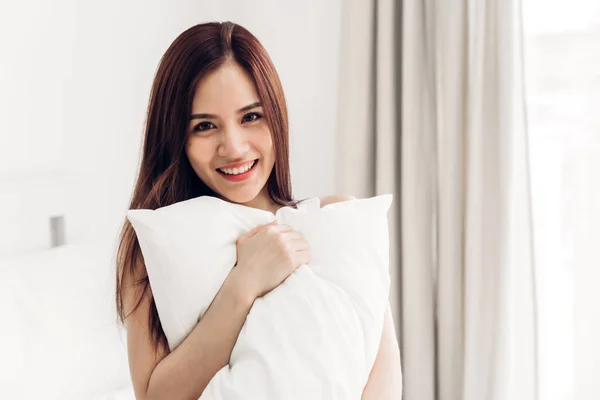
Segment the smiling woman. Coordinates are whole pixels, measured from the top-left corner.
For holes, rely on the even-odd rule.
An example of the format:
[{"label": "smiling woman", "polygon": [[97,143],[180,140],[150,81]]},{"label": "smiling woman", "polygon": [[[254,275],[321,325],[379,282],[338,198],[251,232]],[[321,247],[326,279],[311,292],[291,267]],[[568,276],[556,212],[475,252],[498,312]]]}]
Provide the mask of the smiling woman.
[{"label": "smiling woman", "polygon": [[[129,209],[155,210],[204,196],[221,198],[227,202],[276,214],[283,207],[295,208],[299,202],[293,199],[289,168],[288,121],[285,99],[279,78],[265,49],[250,32],[238,25],[227,22],[199,24],[185,31],[174,41],[161,60],[151,92],[141,166]],[[236,259],[230,263],[231,269],[202,317],[195,317],[192,331],[174,348],[170,348],[160,320],[173,315],[159,315],[152,290],[160,286],[159,281],[151,288],[145,261],[152,259],[152,254],[143,254],[135,231],[128,221],[124,223],[117,259],[116,301],[118,314],[127,327],[129,363],[136,399],[197,399],[220,370],[228,365],[234,346],[254,302],[280,285],[300,266],[310,263],[309,246],[302,233],[277,220],[263,225],[244,227],[235,244]],[[399,375],[398,345],[393,332],[393,322],[388,311],[384,324],[378,356],[367,382],[359,381],[359,387],[367,398],[382,398],[381,393],[389,393],[389,398],[398,398],[400,391],[388,377]],[[354,199],[346,196],[333,196],[321,201],[322,205]],[[340,386],[330,371],[324,371],[322,378],[333,387]],[[203,218],[200,223],[207,225],[190,230],[221,228]],[[174,267],[168,270],[170,282],[181,278]],[[178,245],[182,243],[169,236],[169,240]],[[176,251],[186,253],[186,249],[178,247]],[[269,379],[284,379],[272,375]],[[282,398],[276,394],[268,398]]]}]

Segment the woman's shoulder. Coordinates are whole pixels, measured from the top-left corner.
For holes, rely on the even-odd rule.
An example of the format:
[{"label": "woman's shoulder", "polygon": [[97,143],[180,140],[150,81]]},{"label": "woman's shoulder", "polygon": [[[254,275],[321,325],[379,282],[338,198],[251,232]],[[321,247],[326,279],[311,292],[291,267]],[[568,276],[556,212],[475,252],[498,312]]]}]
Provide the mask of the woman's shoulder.
[{"label": "woman's shoulder", "polygon": [[323,207],[329,204],[351,200],[357,199],[356,198],[356,197],[348,195],[330,195],[328,196],[320,197],[320,201],[321,207]]}]

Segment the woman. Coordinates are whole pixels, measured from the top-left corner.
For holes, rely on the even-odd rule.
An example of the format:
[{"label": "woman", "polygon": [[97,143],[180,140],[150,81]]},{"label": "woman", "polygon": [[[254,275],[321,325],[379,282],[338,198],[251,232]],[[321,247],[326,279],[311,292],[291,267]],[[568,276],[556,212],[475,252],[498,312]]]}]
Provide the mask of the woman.
[{"label": "woman", "polygon": [[[130,209],[154,209],[203,195],[219,197],[225,200],[273,212],[284,206],[295,206],[290,183],[287,110],[281,84],[271,60],[258,40],[241,26],[228,22],[197,25],[182,33],[173,43],[162,58],[152,89],[147,118],[142,159]],[[309,262],[309,246],[300,234],[287,226],[273,223],[257,227],[237,240],[237,262],[209,308],[190,334],[174,351],[170,352],[157,313],[139,245],[131,225],[125,221],[117,261],[118,267],[116,296],[118,313],[127,330],[128,356],[136,399],[198,399],[210,380],[228,361],[235,342],[254,300],[276,287],[300,265]],[[400,398],[401,386],[399,353],[391,316],[388,308],[379,352],[363,395],[364,399]],[[345,196],[331,196],[321,199],[322,205],[349,199]]]}]

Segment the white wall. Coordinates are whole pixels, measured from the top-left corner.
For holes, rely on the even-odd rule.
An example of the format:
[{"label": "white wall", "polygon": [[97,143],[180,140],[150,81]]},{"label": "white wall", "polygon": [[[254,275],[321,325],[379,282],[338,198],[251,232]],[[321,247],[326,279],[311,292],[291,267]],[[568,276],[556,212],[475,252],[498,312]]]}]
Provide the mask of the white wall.
[{"label": "white wall", "polygon": [[600,279],[600,266],[598,254],[598,247],[600,243],[600,185],[598,185],[598,176],[600,169],[600,134],[596,140],[580,150],[570,161],[569,170],[573,192],[570,197],[569,216],[573,222],[571,263],[574,270],[575,291],[574,298],[574,350],[575,400],[591,400],[599,398],[600,388],[599,376],[600,372],[600,305],[598,298]]},{"label": "white wall", "polygon": [[66,122],[69,114],[66,107],[67,95],[65,82],[73,70],[72,40],[75,28],[75,10],[66,0],[56,6],[48,2],[0,2],[0,117],[0,254],[19,251],[26,248],[47,246],[48,237],[48,214],[58,212],[62,206],[63,191],[57,188],[64,183],[65,171],[63,167],[65,138],[67,131]]},{"label": "white wall", "polygon": [[331,194],[334,187],[334,145],[340,13],[341,0],[327,1],[280,2],[275,0],[247,1],[120,1],[112,0],[101,2],[62,0],[51,2],[35,0],[24,2],[6,2],[0,5],[0,46],[3,50],[0,66],[0,255],[44,247],[48,244],[47,217],[52,214],[65,215],[68,243],[77,243],[115,237],[126,211],[138,161],[146,107],[152,80],[161,56],[178,34],[194,24],[211,20],[230,20],[244,25],[263,42],[278,69],[288,101],[291,129],[291,170],[296,197]]}]

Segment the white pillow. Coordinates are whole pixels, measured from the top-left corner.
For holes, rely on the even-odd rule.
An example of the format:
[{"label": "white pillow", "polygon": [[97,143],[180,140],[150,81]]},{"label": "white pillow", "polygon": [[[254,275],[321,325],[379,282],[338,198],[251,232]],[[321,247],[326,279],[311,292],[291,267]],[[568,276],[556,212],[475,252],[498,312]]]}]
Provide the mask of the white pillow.
[{"label": "white pillow", "polygon": [[360,399],[378,350],[389,291],[389,259],[387,213],[392,201],[392,195],[383,195],[371,198],[351,200],[320,207],[318,197],[301,202],[298,208],[284,207],[273,213],[205,196],[178,203],[156,210],[130,210],[127,215],[137,233],[160,319],[171,349],[179,345],[206,310],[217,293],[236,261],[236,239],[254,227],[276,220],[301,232],[309,243],[311,259],[308,265],[302,265],[279,286],[254,302],[233,350],[229,365],[218,371],[200,399]]}]

